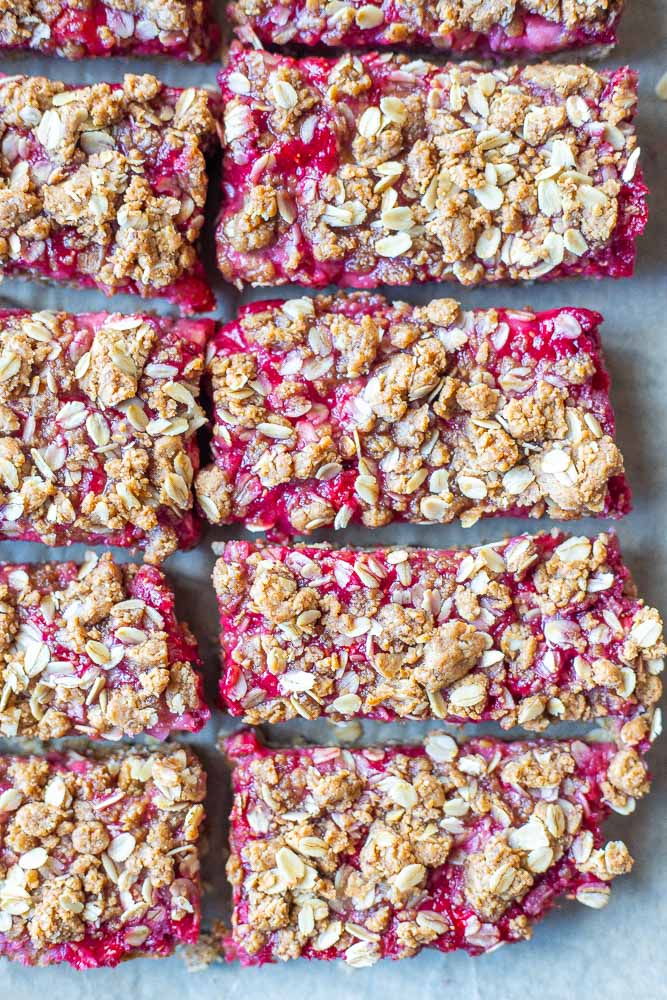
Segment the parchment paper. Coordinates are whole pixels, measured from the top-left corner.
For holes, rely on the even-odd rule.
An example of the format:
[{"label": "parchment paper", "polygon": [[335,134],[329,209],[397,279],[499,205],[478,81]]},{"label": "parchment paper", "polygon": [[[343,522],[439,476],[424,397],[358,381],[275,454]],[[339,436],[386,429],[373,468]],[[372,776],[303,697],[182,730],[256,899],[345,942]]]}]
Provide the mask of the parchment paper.
[{"label": "parchment paper", "polygon": [[[25,969],[0,960],[0,1000],[33,1000],[48,996],[58,1000],[176,1000],[295,998],[317,1000],[344,995],[351,1000],[413,1000],[446,996],[470,1000],[558,1000],[586,998],[660,1000],[667,997],[666,973],[667,873],[663,843],[665,833],[667,734],[652,750],[653,790],[631,817],[614,816],[607,827],[609,838],[623,837],[636,859],[635,872],[615,882],[609,907],[598,912],[567,902],[537,927],[532,942],[505,947],[483,958],[425,952],[412,960],[353,970],[340,963],[294,962],[258,970],[218,964],[190,974],[179,957],[159,961],[135,960],[113,970],[77,972],[69,968]],[[619,438],[635,497],[635,511],[618,526],[625,555],[645,599],[663,609],[667,582],[667,471],[665,449],[667,430],[667,239],[664,218],[667,211],[667,103],[658,100],[653,89],[667,66],[667,0],[628,0],[619,48],[607,66],[630,63],[640,71],[640,111],[638,124],[644,169],[652,192],[650,225],[642,242],[636,278],[620,282],[575,282],[469,291],[434,285],[396,290],[394,297],[421,303],[439,294],[459,295],[465,307],[498,305],[544,309],[573,303],[604,313],[603,340],[612,377]],[[172,557],[165,566],[177,593],[179,614],[188,619],[201,643],[209,700],[214,703],[218,673],[216,605],[209,580],[214,560],[210,542],[243,534],[229,529],[210,530],[197,550]],[[226,764],[215,748],[216,734],[239,727],[217,711],[207,730],[190,740],[200,753],[209,773],[207,854],[204,859],[207,918],[229,914],[229,889],[224,876],[230,794]],[[215,84],[215,66],[197,67],[162,61],[99,60],[73,64],[63,60],[21,56],[0,58],[0,71],[40,73],[74,82],[121,79],[123,72],[150,71],[173,85]],[[351,528],[342,537],[355,544],[410,543],[445,547],[493,540],[510,532],[552,526],[547,522],[495,521],[472,527],[389,527],[373,532]],[[148,307],[167,312],[165,306],[119,295],[111,303],[99,293],[54,289],[8,280],[0,288],[2,302],[35,308],[135,310]],[[206,258],[218,299],[218,318],[230,319],[239,303],[239,296],[216,275],[211,247],[219,181],[212,179]],[[272,742],[336,740],[334,725],[302,721],[265,729]],[[1,542],[0,560],[81,558],[84,547],[49,550],[34,544]],[[421,739],[429,724],[364,725],[362,742]],[[572,528],[590,534],[602,527],[601,522],[586,521]],[[268,297],[272,292],[259,290],[242,298]]]}]

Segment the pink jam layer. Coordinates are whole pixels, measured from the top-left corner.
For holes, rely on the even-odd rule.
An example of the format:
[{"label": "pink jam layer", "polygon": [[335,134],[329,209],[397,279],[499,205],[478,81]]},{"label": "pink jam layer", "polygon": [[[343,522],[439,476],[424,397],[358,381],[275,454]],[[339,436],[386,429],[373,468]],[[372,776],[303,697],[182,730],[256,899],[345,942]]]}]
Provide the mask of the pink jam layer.
[{"label": "pink jam layer", "polygon": [[[227,754],[236,766],[233,772],[234,803],[231,819],[230,845],[233,852],[241,856],[246,844],[258,838],[248,820],[248,815],[259,796],[250,769],[252,762],[268,756],[274,757],[279,773],[287,774],[320,748],[269,750],[260,744],[253,731],[247,730],[227,739],[225,745]],[[434,940],[428,947],[444,952],[463,950],[476,957],[488,949],[470,943],[465,936],[465,923],[477,915],[464,897],[462,865],[446,864],[430,871],[424,898],[418,908],[445,914],[452,929]],[[559,896],[572,897],[582,885],[604,885],[592,875],[578,872],[570,855],[566,855],[542,876],[536,876],[535,885],[519,903],[513,904],[494,925],[499,935],[499,942],[508,943],[521,939],[511,927],[516,917],[525,916],[532,925],[547,915]],[[575,778],[587,779],[587,790],[578,802],[583,808],[582,830],[591,830],[596,848],[602,843],[601,825],[611,811],[602,799],[601,785],[606,779],[609,763],[617,749],[616,745],[561,741],[560,746],[574,755],[577,766]],[[542,746],[554,746],[555,741],[540,740],[508,743],[487,738],[477,738],[462,744],[463,753],[480,755],[489,760],[499,753],[503,762]],[[385,749],[381,760],[374,759],[362,750],[345,751],[353,754],[358,772],[362,777],[384,772],[393,758],[400,754],[418,757],[425,755],[420,746],[401,746]],[[228,960],[238,959],[244,966],[261,965],[274,961],[270,944],[257,954],[250,954],[229,937],[225,942]],[[502,831],[502,826],[490,814],[472,827],[463,851],[476,851],[476,842]],[[400,957],[395,920],[378,944],[382,957],[394,959]],[[248,906],[241,886],[235,887],[233,901],[235,922],[247,923]],[[335,946],[320,952],[307,945],[302,954],[305,958],[332,961],[343,957],[343,952]],[[336,771],[340,760],[334,759],[315,764],[320,774]],[[364,922],[364,915],[352,910],[339,915],[343,921]],[[339,863],[359,867],[358,856],[340,856]],[[504,796],[511,805],[516,796],[513,786],[503,785]]]},{"label": "pink jam layer", "polygon": [[[51,38],[39,46],[42,51],[51,51],[74,45],[81,47],[80,56],[140,55],[144,56],[167,55],[177,59],[193,59],[192,50],[193,43],[202,50],[196,58],[200,61],[207,59],[220,42],[220,29],[213,20],[207,6],[205,23],[201,25],[192,25],[189,33],[173,32],[171,41],[162,41],[158,35],[154,38],[143,38],[137,30],[134,17],[97,0],[92,0],[89,11],[75,10],[64,10],[51,27]],[[112,44],[99,31],[106,28],[115,36]],[[131,34],[125,35],[128,30]]]},{"label": "pink jam layer", "polygon": [[[197,643],[177,619],[175,611],[175,596],[163,573],[155,567],[143,564],[134,576],[129,578],[126,599],[137,599],[159,612],[163,621],[160,630],[166,634],[169,664],[184,662],[192,664],[198,704],[196,710],[178,714],[169,711],[163,696],[155,707],[159,717],[157,724],[145,733],[161,741],[175,731],[197,732],[205,726],[211,714],[204,698],[201,664]],[[50,622],[45,619],[39,604],[19,606],[20,626],[29,625],[49,647],[51,659],[71,664],[77,676],[82,676],[91,668],[89,656],[78,653],[63,643],[64,635],[58,621]],[[111,691],[121,686],[129,685],[134,689],[141,689],[140,673],[129,658],[123,658],[115,667],[105,670],[106,690]],[[77,578],[81,566],[73,562],[52,563],[57,575],[57,590],[63,590]],[[58,710],[67,711],[73,725],[86,725],[86,704],[72,704]],[[5,584],[13,571],[22,570],[30,574],[32,567],[28,564],[16,564],[0,563],[0,581]],[[111,637],[100,623],[101,641]]]},{"label": "pink jam layer", "polygon": [[[207,342],[213,334],[215,327],[214,321],[206,319],[195,320],[164,318],[153,315],[142,315],[142,319],[158,329],[157,340],[161,346],[173,346],[179,355],[171,362],[181,374],[192,360],[202,355]],[[57,545],[68,545],[79,542],[91,545],[109,545],[127,548],[143,548],[146,542],[146,533],[138,525],[127,522],[121,531],[98,533],[91,532],[79,533],[67,525],[51,525],[50,530],[57,535]],[[180,549],[189,549],[196,546],[201,536],[202,520],[192,511],[177,513],[165,506],[159,506],[155,513],[160,525],[175,531]],[[108,480],[104,467],[104,456],[100,456],[98,468],[84,470],[80,484],[67,486],[67,495],[75,509],[79,509],[85,497],[93,493],[101,496],[105,491]],[[88,346],[81,347],[81,355],[90,347],[89,342],[110,316],[105,312],[70,314],[70,318],[77,324],[78,333],[71,350],[75,353],[77,344],[82,342]],[[41,542],[43,537],[30,525],[29,518],[20,518],[15,524],[17,531],[10,536],[13,541]],[[110,424],[121,423],[126,429],[129,421],[119,408],[110,407],[103,412]],[[187,443],[188,456],[195,471],[199,468],[200,458],[197,440],[194,434]],[[89,403],[88,396],[74,388],[69,394],[61,399],[61,405],[78,400]],[[0,309],[0,324],[11,316],[28,316],[29,310]],[[52,440],[54,444],[66,444],[66,439],[61,430]],[[157,412],[146,409],[150,418],[157,417]]]},{"label": "pink jam layer", "polygon": [[[519,672],[507,671],[502,683],[491,680],[487,703],[480,718],[452,715],[439,721],[464,724],[502,719],[520,700],[531,696],[582,690],[574,665],[578,653],[586,656],[586,650],[579,647],[553,649],[544,638],[545,623],[554,618],[538,611],[534,578],[536,570],[568,536],[561,532],[531,536],[540,558],[519,576],[507,571],[497,581],[509,590],[512,603],[487,629],[498,649],[503,632],[515,622],[528,627],[538,640],[538,650],[529,667]],[[267,700],[284,697],[279,688],[279,678],[246,655],[240,665],[233,656],[238,646],[253,637],[270,633],[266,618],[241,599],[220,605],[223,670],[219,688],[222,701],[229,714],[240,717],[246,712],[237,687],[242,672],[249,690],[262,689]],[[587,637],[586,617],[592,614],[600,621],[608,611],[618,618],[624,633],[620,636],[607,629],[608,640],[592,644],[595,658],[603,657],[621,666],[624,641],[642,604],[627,593],[633,586],[629,570],[624,566],[616,534],[609,533],[607,561],[614,583],[604,591],[589,594],[586,600],[558,611],[558,621],[576,623],[578,636]],[[297,549],[282,545],[266,545],[260,549],[265,558],[285,563],[298,552],[319,565],[324,582],[311,582],[319,597],[334,594],[345,613],[356,592],[363,593],[365,586],[353,570],[361,550],[299,545]],[[461,564],[472,550],[409,549],[413,579],[418,581],[421,573],[436,569],[444,580],[456,581]],[[626,721],[643,711],[636,699],[621,697],[601,686],[586,694],[595,714]],[[379,583],[380,608],[389,604],[396,589],[402,590],[395,566],[387,562],[388,549],[367,550],[387,573]],[[345,671],[353,674],[374,669],[367,653],[366,634],[345,644],[349,657]],[[247,540],[226,542],[221,556],[226,562],[243,564],[260,548]],[[387,722],[401,718],[390,705],[382,705],[369,712],[357,711],[353,717],[365,717]],[[314,652],[313,662],[331,654],[329,633],[327,647],[319,645],[316,631],[307,647]],[[340,562],[350,566],[349,580],[342,586],[333,570]],[[493,548],[501,554],[529,536],[519,536]],[[373,686],[362,682],[356,692],[363,703]],[[337,689],[320,702],[324,713],[340,693]],[[544,662],[547,651],[553,656],[553,667]],[[281,635],[280,646],[290,648],[286,639]]]},{"label": "pink jam layer", "polygon": [[[199,938],[200,914],[187,915],[180,921],[174,921],[169,915],[169,902],[168,893],[158,892],[158,902],[154,908],[156,913],[150,922],[150,935],[138,949],[127,943],[126,936],[133,926],[132,922],[128,922],[122,931],[104,929],[104,924],[96,934],[88,934],[80,941],[55,945],[39,953],[25,940],[10,940],[0,933],[0,955],[25,966],[42,966],[67,963],[79,971],[117,966],[123,960],[139,956],[153,958],[169,957],[178,944],[195,944]],[[146,926],[146,920],[142,917],[140,926]]]},{"label": "pink jam layer", "polygon": [[78,263],[79,253],[86,255],[90,252],[90,246],[82,243],[75,231],[65,227],[42,242],[44,246],[39,257],[13,259],[4,265],[4,274],[8,277],[26,277],[67,284],[80,288],[97,288],[109,297],[117,293],[137,294],[143,298],[164,298],[178,307],[182,314],[188,316],[214,310],[216,306],[215,296],[206,278],[203,266],[198,262],[192,272],[168,286],[159,288],[141,285],[134,281],[128,281],[121,286],[107,286],[96,277],[79,269]]},{"label": "pink jam layer", "polygon": [[[570,29],[562,23],[531,13],[522,13],[522,32],[510,35],[502,25],[494,25],[485,33],[461,29],[448,33],[439,33],[436,16],[431,18],[429,25],[409,25],[409,38],[404,47],[411,47],[417,44],[457,54],[474,54],[485,57],[512,55],[541,56],[562,50],[592,47],[608,48],[617,44],[616,30],[621,16],[621,11],[610,17],[602,17],[596,22],[584,22]],[[389,34],[392,25],[405,23],[405,14],[400,11],[393,0],[385,0],[381,7],[384,16],[380,27],[362,30],[354,25],[341,35],[335,25],[331,28],[313,29],[307,0],[297,0],[291,4],[277,3],[266,13],[248,16],[235,14],[236,4],[230,4],[230,15],[238,21],[249,26],[264,44],[276,44],[286,30],[296,26],[296,32],[289,40],[290,44],[308,46],[327,45],[359,48],[395,45]]]},{"label": "pink jam layer", "polygon": [[[273,268],[273,286],[297,282],[309,287],[322,288],[332,285],[342,288],[374,289],[386,283],[381,270],[386,265],[381,261],[368,271],[353,270],[350,259],[318,261],[297,219],[273,245],[248,255],[234,249],[224,235],[223,228],[227,218],[239,212],[251,183],[250,177],[258,160],[266,155],[267,145],[257,141],[266,128],[265,113],[255,112],[253,149],[239,163],[227,152],[224,157],[223,202],[216,237],[219,264],[229,270],[227,277],[241,283],[252,282],[253,260],[269,260]],[[644,231],[648,220],[647,189],[639,165],[630,183],[623,180],[618,197],[618,218],[609,242],[553,269],[537,280],[546,281],[577,276],[622,278],[633,276],[636,257],[636,240]],[[284,135],[271,135],[270,150],[278,166],[298,178],[297,201],[307,205],[312,197],[312,191],[326,176],[335,176],[347,157],[336,132],[336,124],[321,110],[310,142]],[[382,97],[395,95],[397,85],[390,78],[391,67],[382,61],[387,57],[380,52],[359,56],[374,84],[365,97],[369,104],[379,104]],[[297,66],[302,81],[322,93],[332,65],[332,60],[310,57],[296,61],[283,56],[282,63]],[[218,76],[224,104],[239,98],[228,83],[231,74],[245,71],[243,50],[233,50],[228,65]],[[613,99],[614,92],[629,79],[636,90],[637,73],[626,66],[607,74],[607,82],[598,103]],[[411,265],[412,277],[408,283],[442,280],[441,275],[431,273],[427,265]],[[433,71],[415,79],[415,86],[429,92],[432,77],[441,67],[434,66]],[[493,262],[480,261],[484,266],[483,284],[496,281]],[[605,152],[612,148],[601,138],[596,150],[602,176]],[[544,102],[540,87],[523,83],[533,93],[536,106]],[[298,267],[293,262],[295,250],[301,255]]]},{"label": "pink jam layer", "polygon": [[[97,0],[89,0],[89,10],[68,9],[67,3],[57,18],[50,23],[50,38],[41,40],[37,48],[42,52],[61,54],[64,48],[70,50],[76,46],[76,57],[97,57],[123,54],[144,56],[163,55],[185,60],[206,60],[220,41],[220,30],[208,11],[204,25],[191,25],[187,32],[172,32],[169,40],[161,40],[158,33],[155,38],[142,38],[134,16]],[[193,57],[193,44],[198,53]],[[22,48],[31,48],[27,42]]]},{"label": "pink jam layer", "polygon": [[[511,357],[519,367],[527,360],[539,362],[535,374],[540,375],[555,362],[582,352],[590,354],[596,369],[589,380],[578,386],[569,386],[570,395],[596,416],[605,434],[614,435],[615,423],[609,395],[610,380],[602,359],[599,329],[602,315],[588,310],[569,307],[530,314],[498,309],[498,321],[508,324],[509,334],[503,347],[487,359],[485,365],[492,374],[497,375],[501,358]],[[237,429],[226,425],[232,442],[228,446],[220,436],[213,436],[212,448],[216,463],[240,485],[252,476],[257,482],[257,497],[250,504],[242,521],[261,525],[276,537],[294,535],[289,512],[319,497],[338,510],[345,506],[352,509],[352,523],[361,521],[362,508],[355,490],[356,464],[351,463],[332,479],[324,481],[314,479],[265,488],[251,472],[255,457],[250,454],[244,434]],[[269,300],[249,304],[241,309],[237,320],[223,327],[213,342],[215,353],[225,356],[247,351],[257,358],[261,380],[277,388],[282,380],[279,370],[285,355],[246,342],[240,321],[247,314],[281,306],[284,300]],[[342,417],[349,391],[347,380],[341,380],[326,396],[318,395],[313,382],[304,383],[304,390],[314,402],[324,404],[335,422],[338,413],[340,435],[350,432]],[[607,499],[599,517],[621,518],[630,512],[632,506],[631,489],[624,475],[610,478]],[[387,312],[387,302],[382,296],[370,296],[365,300],[337,297],[331,310],[351,318]],[[560,334],[554,320],[563,315],[575,316],[583,331],[574,339]],[[531,509],[518,503],[496,516],[527,517]],[[376,473],[382,496],[385,476],[379,468]],[[452,354],[463,358],[472,353],[465,347]],[[269,393],[264,402],[270,408],[273,396]],[[282,413],[282,406],[275,396],[277,410]]]},{"label": "pink jam layer", "polygon": [[[0,955],[25,966],[42,966],[67,963],[79,970],[116,966],[125,959],[140,955],[157,958],[171,955],[178,944],[194,944],[198,940],[201,918],[199,886],[192,883],[190,898],[195,911],[177,922],[170,915],[170,893],[166,888],[153,889],[155,902],[149,913],[137,919],[127,921],[121,930],[103,924],[93,932],[88,932],[80,941],[55,944],[43,950],[37,950],[28,937],[11,938],[0,932]],[[91,762],[77,754],[70,755],[54,752],[47,755],[52,771],[62,773],[73,771],[83,775],[90,769]],[[149,928],[149,936],[139,948],[127,943],[126,936],[135,924]],[[136,818],[137,824],[147,828],[155,819],[157,810],[148,800]],[[6,757],[0,759],[0,794],[10,787],[2,772],[2,764],[12,760]],[[117,833],[126,832],[125,828],[119,828]],[[4,860],[0,849],[0,864]]]}]

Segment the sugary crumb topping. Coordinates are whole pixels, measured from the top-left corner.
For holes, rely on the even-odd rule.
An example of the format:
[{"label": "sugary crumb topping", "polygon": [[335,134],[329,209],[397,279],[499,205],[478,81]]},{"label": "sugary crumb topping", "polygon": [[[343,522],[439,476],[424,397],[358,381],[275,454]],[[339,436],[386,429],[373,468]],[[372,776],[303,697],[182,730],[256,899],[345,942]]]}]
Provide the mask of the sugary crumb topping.
[{"label": "sugary crumb topping", "polygon": [[41,541],[52,546],[78,541],[144,547],[148,562],[160,562],[180,546],[188,547],[197,540],[197,524],[192,515],[192,480],[199,461],[195,431],[207,421],[198,401],[206,337],[214,331],[212,321],[176,320],[143,315],[0,312],[0,531],[3,537]]},{"label": "sugary crumb topping", "polygon": [[566,893],[597,909],[608,902],[610,881],[633,866],[624,842],[603,843],[599,826],[611,807],[621,808],[615,772],[622,752],[630,757],[636,795],[644,795],[649,787],[643,763],[634,750],[616,752],[614,746],[570,741],[505,744],[485,738],[459,746],[447,734],[429,734],[424,748],[349,751],[332,748],[268,751],[258,746],[254,737],[242,734],[229,740],[229,750],[237,762],[228,876],[234,887],[234,930],[230,953],[248,965],[303,956],[324,959],[342,958],[353,967],[371,965],[381,957],[404,958],[429,945],[447,952],[461,947],[477,955],[503,942],[530,938],[532,923],[547,911],[556,896]]},{"label": "sugary crumb topping", "polygon": [[615,41],[614,26],[622,11],[625,0],[483,0],[370,0],[251,0],[236,0],[230,4],[230,14],[241,29],[241,37],[251,42],[255,36],[271,44],[384,45],[406,45],[418,42],[457,52],[478,51],[543,53],[564,48],[594,44],[611,44]]},{"label": "sugary crumb topping", "polygon": [[0,47],[28,49],[74,58],[115,54],[165,54],[182,59],[200,59],[208,55],[219,40],[219,35],[209,16],[207,0],[78,0],[74,3],[69,0],[0,0]]},{"label": "sugary crumb topping", "polygon": [[209,346],[209,365],[215,408],[214,464],[197,475],[196,492],[205,515],[215,524],[236,521],[295,534],[330,525],[343,529],[352,520],[373,528],[394,521],[445,523],[459,518],[467,527],[483,516],[499,514],[570,519],[586,515],[619,516],[630,510],[629,490],[623,476],[623,460],[614,441],[614,424],[597,331],[599,315],[574,308],[541,313],[491,309],[464,312],[456,301],[442,298],[420,308],[363,293],[253,304]]},{"label": "sugary crumb topping", "polygon": [[197,644],[187,627],[175,619],[174,596],[163,574],[154,567],[115,563],[108,552],[98,559],[91,553],[87,562],[19,565],[0,564],[0,736],[50,739],[72,734],[113,740],[146,732],[162,738],[174,729],[197,730],[203,726],[209,714],[202,697]]},{"label": "sugary crumb topping", "polygon": [[[129,291],[144,295],[165,295],[198,312],[212,307],[212,296],[202,280],[195,245],[203,223],[207,184],[204,154],[216,131],[205,90],[167,88],[151,75],[126,75],[122,84],[101,83],[78,88],[41,77],[14,76],[0,79],[0,274],[24,274],[98,287],[106,292]],[[196,292],[183,287],[183,280],[189,277],[201,286]]]},{"label": "sugary crumb topping", "polygon": [[113,964],[137,954],[168,955],[179,940],[196,940],[199,921],[198,831],[204,816],[205,775],[196,757],[190,752],[173,746],[167,754],[134,750],[99,760],[73,753],[34,757],[0,757],[0,953],[29,965],[67,961],[80,969]]},{"label": "sugary crumb topping", "polygon": [[318,287],[331,283],[364,288],[450,278],[468,286],[496,280],[527,280],[576,274],[621,276],[632,272],[635,237],[645,225],[644,189],[638,169],[638,149],[632,121],[637,105],[636,76],[627,68],[599,73],[583,65],[542,64],[489,69],[470,63],[442,67],[394,54],[345,55],[337,60],[289,58],[260,51],[236,49],[220,78],[225,106],[225,201],[218,230],[218,262],[224,276],[238,283],[275,285],[293,281]]},{"label": "sugary crumb topping", "polygon": [[222,548],[213,576],[221,611],[221,638],[224,664],[221,693],[230,711],[253,724],[324,715],[335,720],[353,717],[439,719],[456,722],[499,721],[504,728],[518,724],[541,731],[551,722],[610,716],[618,720],[624,741],[638,745],[659,732],[660,716],[653,713],[661,694],[662,657],[667,653],[659,613],[638,600],[615,537],[602,534],[593,539],[552,535],[524,536],[468,550],[380,549],[335,549],[328,546],[286,546],[228,542]]}]

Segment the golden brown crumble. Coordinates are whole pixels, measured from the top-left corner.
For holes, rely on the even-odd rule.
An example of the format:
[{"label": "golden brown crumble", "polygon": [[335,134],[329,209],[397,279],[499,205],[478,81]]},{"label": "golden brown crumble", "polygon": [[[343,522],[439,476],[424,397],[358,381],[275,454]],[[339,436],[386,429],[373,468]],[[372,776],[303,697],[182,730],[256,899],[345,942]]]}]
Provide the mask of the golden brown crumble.
[{"label": "golden brown crumble", "polygon": [[[596,883],[580,878],[589,890],[631,869],[632,861],[624,844],[616,841],[594,850],[591,816],[583,803],[587,793],[595,799],[594,783],[603,779],[611,750],[598,751],[576,742],[504,745],[482,739],[458,747],[450,735],[429,734],[424,753],[376,750],[349,751],[331,748],[263,752],[247,758],[243,750],[235,774],[235,804],[232,819],[232,850],[227,871],[235,891],[234,941],[247,955],[279,960],[334,952],[353,966],[371,965],[385,953],[402,959],[453,930],[441,894],[464,928],[464,947],[488,949],[503,939],[530,937],[531,927],[525,913],[510,911],[546,873],[564,859],[579,893],[578,874],[594,876]],[[395,934],[397,948],[386,949]],[[591,906],[605,903],[584,898]]]},{"label": "golden brown crumble", "polygon": [[[48,739],[73,734],[112,739],[152,731],[159,733],[176,727],[178,716],[197,716],[202,707],[197,670],[196,646],[186,626],[177,623],[164,600],[170,593],[164,577],[156,570],[131,564],[117,565],[108,552],[99,559],[91,558],[80,567],[70,564],[0,565],[0,736]],[[193,657],[192,661],[178,658],[179,654]]]},{"label": "golden brown crumble", "polygon": [[50,953],[53,945],[119,935],[126,957],[139,953],[155,929],[174,944],[179,923],[198,911],[199,891],[197,839],[204,812],[205,775],[193,753],[175,746],[164,752],[134,750],[97,760],[75,754],[54,755],[51,759],[31,757],[1,757],[0,767],[0,931],[31,964],[57,959]]},{"label": "golden brown crumble", "polygon": [[107,539],[117,544],[146,544],[145,559],[159,563],[177,548],[181,534],[179,522],[191,512],[193,468],[197,453],[195,431],[206,421],[197,401],[203,362],[203,346],[188,341],[175,321],[132,315],[3,312],[0,316],[0,529],[4,537],[29,537],[53,545],[75,540]]},{"label": "golden brown crumble", "polygon": [[39,275],[48,241],[75,281],[83,277],[112,290],[130,288],[145,294],[160,292],[194,269],[197,260],[195,243],[201,229],[207,186],[204,153],[216,131],[206,91],[194,89],[181,91],[165,87],[153,76],[126,75],[122,84],[99,83],[79,88],[42,77],[11,76],[0,81],[0,124],[3,136],[0,164],[0,271],[33,267]]}]

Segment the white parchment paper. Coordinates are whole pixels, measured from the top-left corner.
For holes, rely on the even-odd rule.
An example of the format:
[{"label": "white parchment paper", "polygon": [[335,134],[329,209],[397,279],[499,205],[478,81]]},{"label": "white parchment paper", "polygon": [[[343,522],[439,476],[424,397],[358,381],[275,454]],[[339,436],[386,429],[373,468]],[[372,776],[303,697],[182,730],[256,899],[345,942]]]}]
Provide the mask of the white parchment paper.
[{"label": "white parchment paper", "polygon": [[[536,929],[532,942],[507,947],[481,958],[425,952],[411,961],[379,963],[371,969],[351,970],[342,963],[295,962],[245,971],[235,964],[214,966],[189,974],[179,957],[160,961],[136,960],[112,970],[77,972],[66,967],[28,970],[0,960],[0,1000],[33,1000],[48,996],[58,1000],[195,1000],[289,998],[323,1000],[343,995],[350,1000],[419,1000],[444,996],[464,1000],[580,1000],[591,997],[597,1000],[667,1000],[667,864],[663,844],[667,830],[667,737],[652,749],[653,791],[631,817],[613,817],[607,828],[609,836],[625,838],[637,862],[633,873],[615,882],[609,907],[598,912],[567,902]],[[591,283],[583,281],[536,286],[463,291],[431,285],[397,290],[395,297],[421,303],[439,294],[459,295],[465,307],[501,306],[548,308],[574,303],[604,313],[603,341],[612,378],[619,437],[635,499],[635,511],[617,527],[626,558],[647,601],[664,608],[667,585],[667,391],[667,103],[657,100],[654,87],[667,66],[667,0],[628,0],[619,47],[607,66],[629,63],[640,71],[640,111],[638,125],[645,173],[651,192],[649,229],[641,242],[637,275],[632,281]],[[209,700],[215,700],[218,671],[216,605],[209,580],[214,560],[210,542],[242,534],[230,529],[210,530],[197,550],[172,557],[165,566],[177,593],[179,614],[188,619],[201,644]],[[216,734],[238,727],[218,711],[205,731],[191,739],[209,771],[207,852],[204,861],[207,918],[229,915],[229,890],[224,875],[230,795],[226,764],[215,748]],[[123,72],[153,72],[172,85],[215,84],[215,66],[187,66],[174,62],[115,60],[69,63],[62,59],[0,57],[0,71],[41,73],[73,82],[121,79]],[[358,544],[407,543],[443,546],[480,543],[539,524],[497,520],[479,524],[466,531],[457,526],[429,527],[392,526],[373,532],[354,528],[335,538]],[[118,295],[111,305],[100,293],[49,288],[8,280],[0,288],[0,302],[34,308],[134,310],[149,307],[166,312],[168,307]],[[240,297],[216,275],[211,244],[219,181],[214,176],[204,253],[218,298],[218,318],[231,319]],[[275,742],[334,740],[337,732],[331,724],[298,722],[267,728],[265,735]],[[0,559],[6,561],[81,558],[83,548],[52,550],[33,544],[1,542]],[[421,739],[428,724],[366,724],[362,742]],[[601,528],[600,522],[586,521],[573,529],[591,533]],[[269,297],[270,291],[257,291],[243,298]]]}]

